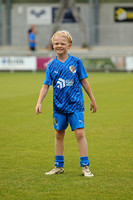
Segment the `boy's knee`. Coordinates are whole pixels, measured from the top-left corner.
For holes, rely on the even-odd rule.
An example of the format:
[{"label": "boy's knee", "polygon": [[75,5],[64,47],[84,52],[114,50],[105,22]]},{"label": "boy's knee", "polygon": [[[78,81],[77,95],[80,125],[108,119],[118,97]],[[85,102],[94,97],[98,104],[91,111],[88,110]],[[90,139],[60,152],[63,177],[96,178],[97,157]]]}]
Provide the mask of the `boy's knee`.
[{"label": "boy's knee", "polygon": [[84,129],[76,129],[75,131],[75,135],[78,140],[84,138],[85,136]]},{"label": "boy's knee", "polygon": [[65,130],[60,130],[62,131],[55,130],[55,135],[56,139],[60,140],[64,138],[65,132]]}]

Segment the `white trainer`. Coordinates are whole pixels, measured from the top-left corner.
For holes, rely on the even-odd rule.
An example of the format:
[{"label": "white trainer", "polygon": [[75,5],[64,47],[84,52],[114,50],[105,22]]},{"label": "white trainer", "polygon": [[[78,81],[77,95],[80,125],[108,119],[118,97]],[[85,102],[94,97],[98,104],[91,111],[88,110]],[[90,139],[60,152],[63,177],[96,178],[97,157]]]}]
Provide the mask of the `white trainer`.
[{"label": "white trainer", "polygon": [[91,172],[88,166],[84,166],[86,167],[82,167],[82,175],[86,177],[93,177],[94,176]]},{"label": "white trainer", "polygon": [[45,173],[45,175],[51,175],[60,174],[64,173],[64,168],[60,167],[56,167],[50,171]]}]

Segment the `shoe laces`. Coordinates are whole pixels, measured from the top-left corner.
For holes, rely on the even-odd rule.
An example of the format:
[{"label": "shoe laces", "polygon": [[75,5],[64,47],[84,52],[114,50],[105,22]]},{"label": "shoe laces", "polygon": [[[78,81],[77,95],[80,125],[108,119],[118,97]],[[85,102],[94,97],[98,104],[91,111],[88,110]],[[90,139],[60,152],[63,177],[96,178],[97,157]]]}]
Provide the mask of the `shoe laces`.
[{"label": "shoe laces", "polygon": [[86,172],[91,173],[91,171],[90,171],[88,166],[85,166],[84,168]]},{"label": "shoe laces", "polygon": [[55,171],[56,169],[56,167],[51,170],[51,171]]}]

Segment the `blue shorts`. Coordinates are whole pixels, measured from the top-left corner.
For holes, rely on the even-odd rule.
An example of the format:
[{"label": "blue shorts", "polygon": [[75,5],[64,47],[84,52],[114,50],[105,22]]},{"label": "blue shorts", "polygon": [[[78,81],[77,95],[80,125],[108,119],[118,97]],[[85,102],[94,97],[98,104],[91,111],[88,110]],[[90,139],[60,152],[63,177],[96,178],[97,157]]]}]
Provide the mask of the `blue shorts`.
[{"label": "blue shorts", "polygon": [[79,128],[84,128],[84,116],[83,112],[78,112],[74,113],[69,113],[71,114],[65,113],[53,113],[53,116],[54,128],[58,130],[63,130],[67,128],[69,123],[70,123],[71,129],[72,131]]}]

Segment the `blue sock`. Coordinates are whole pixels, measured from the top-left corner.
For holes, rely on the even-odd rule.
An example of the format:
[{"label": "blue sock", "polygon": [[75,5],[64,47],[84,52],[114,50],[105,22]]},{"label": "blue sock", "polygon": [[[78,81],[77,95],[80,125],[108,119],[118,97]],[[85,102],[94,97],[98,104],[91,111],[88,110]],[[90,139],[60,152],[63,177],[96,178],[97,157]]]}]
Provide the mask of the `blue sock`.
[{"label": "blue sock", "polygon": [[82,167],[91,165],[90,164],[90,163],[88,159],[88,156],[84,156],[86,157],[80,157],[80,166]]},{"label": "blue sock", "polygon": [[55,156],[55,167],[64,167],[64,156],[60,155],[62,156],[56,155]]}]

